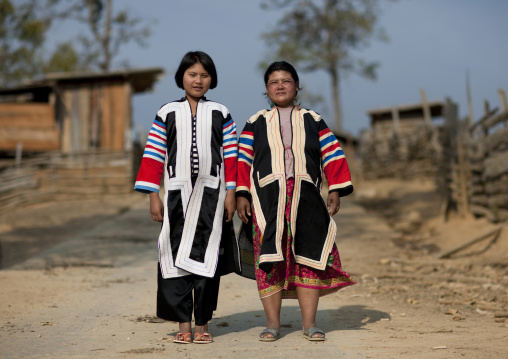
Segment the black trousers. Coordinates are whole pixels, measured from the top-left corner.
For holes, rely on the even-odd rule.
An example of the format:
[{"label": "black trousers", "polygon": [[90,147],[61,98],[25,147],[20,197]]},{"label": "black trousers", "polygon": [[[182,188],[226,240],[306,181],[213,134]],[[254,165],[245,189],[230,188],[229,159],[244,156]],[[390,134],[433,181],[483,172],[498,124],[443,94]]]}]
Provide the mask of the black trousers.
[{"label": "black trousers", "polygon": [[158,279],[157,302],[157,317],[165,320],[179,322],[191,322],[193,310],[194,312],[195,324],[200,326],[205,324],[212,319],[213,312],[217,307],[218,296],[220,281],[220,276],[217,272],[213,278],[204,277],[193,274],[180,277],[164,279],[161,272],[160,265],[158,263]]}]

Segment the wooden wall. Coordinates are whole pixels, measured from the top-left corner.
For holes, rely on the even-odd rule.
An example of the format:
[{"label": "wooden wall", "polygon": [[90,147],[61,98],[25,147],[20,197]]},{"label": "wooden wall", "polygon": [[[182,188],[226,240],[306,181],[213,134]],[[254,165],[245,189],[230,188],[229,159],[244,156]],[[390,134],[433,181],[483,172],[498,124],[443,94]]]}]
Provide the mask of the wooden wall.
[{"label": "wooden wall", "polygon": [[119,82],[107,82],[76,86],[76,85],[61,87],[58,115],[58,122],[62,124],[62,152],[68,153],[93,149],[120,151],[132,148],[130,135],[132,123],[131,112],[131,89],[129,83]]},{"label": "wooden wall", "polygon": [[0,150],[9,151],[15,151],[18,143],[22,143],[23,151],[43,151],[58,150],[60,147],[60,132],[55,123],[53,105],[49,104],[31,103],[0,103]]}]

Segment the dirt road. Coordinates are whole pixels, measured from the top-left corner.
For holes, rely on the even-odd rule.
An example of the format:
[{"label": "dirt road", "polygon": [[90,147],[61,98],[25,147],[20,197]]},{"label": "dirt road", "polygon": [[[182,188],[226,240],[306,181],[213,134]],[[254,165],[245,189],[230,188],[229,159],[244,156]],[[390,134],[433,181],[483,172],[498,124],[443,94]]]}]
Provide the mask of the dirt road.
[{"label": "dirt road", "polygon": [[[170,343],[179,326],[175,323],[155,319],[155,305],[158,225],[150,220],[146,198],[140,195],[114,207],[117,214],[110,213],[76,233],[69,229],[70,237],[28,259],[0,271],[0,358],[7,358],[182,358],[186,357],[227,358],[314,358],[505,358],[508,351],[508,328],[503,319],[494,317],[506,309],[508,275],[504,266],[488,266],[463,259],[436,260],[428,253],[393,244],[398,234],[382,219],[357,204],[354,197],[343,199],[341,210],[336,218],[339,230],[337,241],[344,268],[356,278],[359,284],[321,299],[317,318],[319,326],[326,331],[328,340],[323,343],[312,343],[302,338],[299,309],[296,300],[284,300],[282,314],[282,339],[272,343],[258,342],[258,334],[264,328],[265,320],[254,282],[232,274],[222,278],[218,309],[208,327],[216,340],[212,345],[180,345]],[[0,239],[15,230],[4,221]]]}]

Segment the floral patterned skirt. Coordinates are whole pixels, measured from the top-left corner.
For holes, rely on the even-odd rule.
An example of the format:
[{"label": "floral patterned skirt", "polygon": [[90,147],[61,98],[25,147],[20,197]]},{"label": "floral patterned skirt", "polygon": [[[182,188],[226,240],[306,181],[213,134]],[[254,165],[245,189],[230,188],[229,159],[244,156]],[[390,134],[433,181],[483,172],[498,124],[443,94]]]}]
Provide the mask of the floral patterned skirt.
[{"label": "floral patterned skirt", "polygon": [[284,234],[282,240],[282,245],[284,261],[274,263],[273,267],[268,274],[259,268],[259,257],[261,249],[262,235],[253,209],[253,215],[254,229],[253,238],[255,262],[255,272],[259,295],[263,298],[282,291],[282,298],[288,299],[293,298],[297,298],[296,291],[296,287],[301,287],[318,289],[321,296],[335,292],[348,286],[356,284],[355,280],[341,268],[341,263],[339,253],[335,243],[329,256],[327,265],[324,270],[315,269],[305,265],[297,264],[294,257],[291,246],[292,240],[290,225],[290,213],[294,184],[294,179],[290,179],[286,181],[287,187]]}]

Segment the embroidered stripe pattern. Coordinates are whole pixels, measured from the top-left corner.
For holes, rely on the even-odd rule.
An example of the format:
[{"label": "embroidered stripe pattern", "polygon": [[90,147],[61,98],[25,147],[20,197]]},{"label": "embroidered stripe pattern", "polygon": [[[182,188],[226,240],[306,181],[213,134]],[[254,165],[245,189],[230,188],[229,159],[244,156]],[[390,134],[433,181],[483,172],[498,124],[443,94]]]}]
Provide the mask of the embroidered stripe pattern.
[{"label": "embroidered stripe pattern", "polygon": [[145,148],[141,165],[135,185],[135,189],[141,192],[159,192],[160,184],[160,179],[163,173],[167,147],[166,126],[164,122],[157,116],[151,127]]},{"label": "embroidered stripe pattern", "polygon": [[329,187],[329,191],[336,190],[340,190],[350,186],[352,186],[347,162],[343,151],[335,136],[327,126],[319,132],[319,138],[321,150],[321,157],[323,170],[327,179]]},{"label": "embroidered stripe pattern", "polygon": [[319,132],[319,138],[321,149],[322,161],[322,165],[324,169],[330,162],[338,160],[345,157],[343,151],[338,142],[336,138],[329,128],[327,128]]},{"label": "embroidered stripe pattern", "polygon": [[237,191],[245,191],[250,192],[250,174],[251,168],[253,161],[254,155],[253,142],[254,144],[253,132],[245,130],[241,133],[239,142],[238,165],[239,169],[238,174],[238,182]]},{"label": "embroidered stripe pattern", "polygon": [[237,170],[238,148],[237,131],[236,126],[233,120],[234,119],[230,119],[224,123],[223,128],[223,155],[225,167],[226,187],[227,190],[236,189],[236,174]]},{"label": "embroidered stripe pattern", "polygon": [[191,175],[193,176],[197,176],[199,172],[199,159],[197,147],[196,134],[196,120],[197,122],[196,115],[192,116],[192,134],[191,155]]}]

